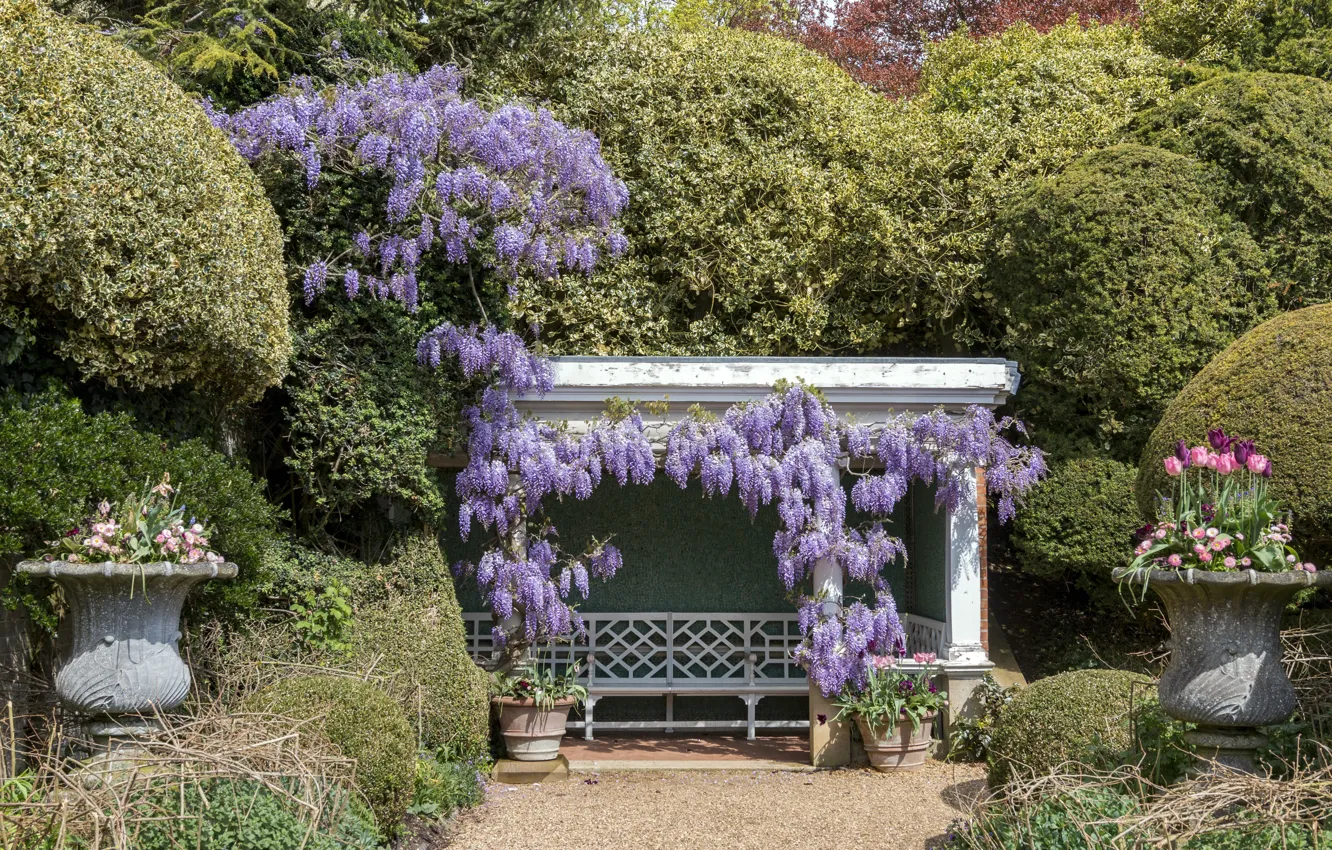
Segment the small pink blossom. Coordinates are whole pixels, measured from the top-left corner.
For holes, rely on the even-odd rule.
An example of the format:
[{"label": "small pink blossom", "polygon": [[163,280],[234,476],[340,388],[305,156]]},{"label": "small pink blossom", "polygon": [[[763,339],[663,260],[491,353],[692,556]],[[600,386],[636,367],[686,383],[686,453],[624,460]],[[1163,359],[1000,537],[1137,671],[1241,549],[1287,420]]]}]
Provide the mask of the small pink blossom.
[{"label": "small pink blossom", "polygon": [[1195,540],[1199,540],[1203,539],[1206,535],[1205,529],[1199,527],[1194,529],[1189,533]]},{"label": "small pink blossom", "polygon": [[1209,563],[1213,560],[1213,556],[1211,552],[1204,551],[1198,555],[1200,561],[1205,563]]},{"label": "small pink blossom", "polygon": [[1200,543],[1196,543],[1193,547],[1193,550],[1195,554],[1201,555],[1207,551],[1206,546]]},{"label": "small pink blossom", "polygon": [[1211,547],[1214,550],[1218,552],[1225,549],[1229,545],[1230,541],[1227,537],[1221,536],[1212,540]]},{"label": "small pink blossom", "polygon": [[1167,530],[1164,528],[1159,528],[1153,533],[1153,537],[1157,540],[1163,540],[1167,535]]},{"label": "small pink blossom", "polygon": [[1216,528],[1212,527],[1206,529],[1205,534],[1206,538],[1216,538],[1220,531]]},{"label": "small pink blossom", "polygon": [[1224,559],[1223,563],[1226,567],[1231,569],[1235,568],[1238,562],[1233,556],[1228,556]]},{"label": "small pink blossom", "polygon": [[1251,560],[1248,556],[1241,558],[1240,562],[1242,566],[1246,567],[1251,566]]},{"label": "small pink blossom", "polygon": [[927,664],[933,664],[937,659],[937,655],[934,653],[916,653],[913,655],[913,659],[916,663]]},{"label": "small pink blossom", "polygon": [[1170,554],[1166,560],[1168,565],[1172,567],[1179,567],[1182,563],[1182,557],[1178,554]]}]

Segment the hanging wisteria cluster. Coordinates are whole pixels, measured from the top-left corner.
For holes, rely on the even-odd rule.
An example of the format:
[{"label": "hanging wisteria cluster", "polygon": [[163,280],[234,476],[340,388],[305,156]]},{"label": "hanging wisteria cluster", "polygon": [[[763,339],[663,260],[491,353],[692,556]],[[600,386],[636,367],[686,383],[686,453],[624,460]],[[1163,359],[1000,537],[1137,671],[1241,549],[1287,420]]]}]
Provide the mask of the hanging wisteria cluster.
[{"label": "hanging wisteria cluster", "polygon": [[590,133],[566,127],[544,110],[533,111],[513,103],[491,111],[461,96],[462,75],[455,66],[436,66],[418,75],[389,74],[359,84],[318,91],[309,79],[297,78],[285,92],[230,116],[210,109],[212,122],[227,133],[241,154],[252,163],[269,154],[285,155],[304,172],[307,190],[315,190],[325,170],[372,173],[388,182],[387,202],[355,237],[353,250],[311,262],[303,273],[307,304],[337,278],[350,299],[364,292],[376,297],[397,299],[413,311],[418,303],[418,269],[428,253],[441,253],[452,264],[466,264],[473,258],[510,279],[525,270],[549,277],[570,269],[589,274],[604,254],[620,255],[628,243],[614,222],[629,199],[625,184],[614,177],[601,157],[599,141]]},{"label": "hanging wisteria cluster", "polygon": [[[779,576],[788,590],[804,589],[819,563],[827,564],[874,588],[874,603],[832,604],[815,591],[802,594],[798,620],[804,640],[795,655],[826,695],[863,679],[866,656],[905,652],[905,636],[883,568],[907,554],[900,540],[889,535],[882,524],[915,481],[936,487],[936,506],[955,510],[962,500],[964,475],[971,467],[986,466],[989,491],[999,496],[1001,520],[1012,516],[1017,500],[1047,472],[1040,449],[1012,444],[1003,433],[1021,426],[977,406],[955,419],[941,411],[914,417],[900,416],[877,428],[840,422],[832,409],[805,385],[783,385],[761,400],[732,407],[722,417],[692,416],[679,422],[666,437],[664,470],[681,488],[697,476],[705,495],[723,497],[735,491],[753,516],[761,506],[775,503],[782,524],[773,541]],[[653,448],[637,411],[602,418],[581,435],[518,413],[510,396],[551,390],[551,370],[513,334],[474,328],[464,331],[446,323],[422,340],[418,353],[421,363],[437,367],[446,356],[457,359],[466,377],[489,379],[479,405],[468,408],[469,460],[457,483],[462,534],[467,537],[474,521],[497,535],[494,544],[477,564],[461,563],[456,571],[475,576],[495,615],[494,640],[502,646],[519,627],[526,642],[581,636],[583,624],[573,605],[589,593],[589,577],[611,578],[623,563],[619,552],[608,543],[594,541],[581,555],[565,557],[551,541],[556,531],[537,517],[546,496],[588,498],[607,472],[621,484],[651,482],[655,471]],[[859,528],[847,525],[848,501],[838,475],[843,466],[860,477],[851,490],[851,504],[870,519]],[[870,471],[856,473],[848,464],[857,459]]]},{"label": "hanging wisteria cluster", "polygon": [[583,623],[572,604],[589,593],[589,577],[611,579],[623,562],[615,546],[594,541],[581,555],[566,558],[552,541],[554,528],[527,520],[539,516],[544,499],[549,496],[588,499],[607,473],[621,485],[649,483],[655,475],[654,455],[639,414],[634,410],[617,419],[603,418],[582,435],[518,413],[510,396],[552,389],[549,364],[529,352],[519,336],[491,328],[461,330],[446,323],[424,337],[418,347],[418,359],[424,365],[438,367],[446,355],[457,360],[466,378],[489,377],[479,405],[466,407],[469,464],[458,476],[460,531],[465,540],[476,523],[497,534],[497,541],[476,564],[459,563],[456,573],[473,575],[498,621],[492,632],[497,646],[504,646],[511,637],[502,622],[521,612],[524,641],[530,643],[583,634]]}]

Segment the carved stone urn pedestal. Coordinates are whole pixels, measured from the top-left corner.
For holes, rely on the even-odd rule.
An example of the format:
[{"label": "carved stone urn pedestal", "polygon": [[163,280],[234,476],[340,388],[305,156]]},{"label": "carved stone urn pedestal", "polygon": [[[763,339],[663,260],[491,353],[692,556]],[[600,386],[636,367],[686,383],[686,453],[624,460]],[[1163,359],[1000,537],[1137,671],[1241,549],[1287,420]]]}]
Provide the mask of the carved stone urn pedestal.
[{"label": "carved stone urn pedestal", "polygon": [[84,719],[85,730],[99,750],[112,754],[159,728],[156,716],[180,705],[188,694],[191,681],[189,669],[179,654],[180,620],[184,600],[193,586],[213,578],[231,579],[238,573],[235,563],[172,564],[168,562],[137,564],[26,561],[18,564],[18,571],[55,580],[63,590],[69,610],[61,629],[59,666],[54,686],[63,707]]},{"label": "carved stone urn pedestal", "polygon": [[1117,580],[1146,585],[1165,602],[1171,633],[1169,666],[1158,683],[1162,709],[1173,718],[1198,725],[1185,736],[1195,746],[1203,770],[1215,764],[1251,773],[1257,772],[1254,755],[1268,740],[1256,728],[1286,721],[1297,707],[1296,693],[1283,668],[1280,629],[1281,614],[1296,592],[1309,586],[1332,586],[1332,573],[1239,571],[1231,572],[1152,570],[1142,573],[1123,569],[1113,572]]}]

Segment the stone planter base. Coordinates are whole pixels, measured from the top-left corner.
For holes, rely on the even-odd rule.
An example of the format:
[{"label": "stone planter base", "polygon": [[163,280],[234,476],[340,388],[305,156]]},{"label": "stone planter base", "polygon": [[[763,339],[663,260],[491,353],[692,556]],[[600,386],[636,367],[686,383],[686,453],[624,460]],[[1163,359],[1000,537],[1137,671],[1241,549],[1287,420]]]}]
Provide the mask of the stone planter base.
[{"label": "stone planter base", "polygon": [[903,715],[894,727],[879,726],[871,728],[863,716],[855,718],[869,762],[877,771],[890,772],[919,768],[926,762],[932,742],[932,725],[936,715],[931,713],[922,718],[919,730],[914,731],[910,720]]},{"label": "stone planter base", "polygon": [[1171,631],[1169,665],[1160,680],[1158,690],[1162,709],[1173,718],[1198,725],[1188,739],[1198,747],[1200,770],[1210,770],[1210,762],[1252,773],[1256,771],[1254,751],[1267,741],[1256,728],[1285,722],[1297,708],[1296,693],[1283,668],[1280,623],[1285,606],[1301,588],[1332,585],[1332,573],[1296,571],[1262,573],[1252,570],[1216,572],[1196,570],[1155,570],[1143,574],[1122,569],[1113,572],[1116,580],[1147,584],[1164,601]]},{"label": "stone planter base", "polygon": [[518,761],[548,761],[558,758],[561,741],[566,732],[569,711],[575,706],[576,700],[570,698],[557,701],[552,709],[539,709],[533,700],[501,697],[494,701],[498,714],[498,723],[511,759]]}]

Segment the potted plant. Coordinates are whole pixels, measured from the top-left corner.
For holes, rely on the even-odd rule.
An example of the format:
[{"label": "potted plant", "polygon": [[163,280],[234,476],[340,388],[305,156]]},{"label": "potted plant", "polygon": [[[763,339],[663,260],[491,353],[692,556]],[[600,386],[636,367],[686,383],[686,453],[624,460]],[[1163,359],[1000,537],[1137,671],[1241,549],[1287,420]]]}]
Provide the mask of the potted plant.
[{"label": "potted plant", "polygon": [[1250,441],[1233,438],[1216,429],[1208,433],[1208,446],[1189,447],[1181,439],[1173,455],[1162,460],[1174,483],[1174,493],[1161,496],[1158,522],[1143,529],[1134,562],[1113,574],[1120,582],[1155,591],[1165,604],[1171,630],[1171,659],[1159,683],[1160,704],[1169,716],[1198,726],[1187,735],[1203,760],[1254,773],[1254,750],[1267,742],[1256,727],[1285,722],[1296,708],[1296,695],[1282,665],[1280,619],[1287,604],[1300,589],[1332,583],[1332,575],[1318,571],[1291,547],[1290,520],[1267,490],[1273,464]]},{"label": "potted plant", "polygon": [[238,569],[209,548],[209,528],[192,518],[186,521],[184,506],[177,503],[177,492],[165,475],[160,483],[115,505],[103,500],[94,515],[76,525],[40,559],[20,562],[19,571],[56,580],[69,610],[62,631],[62,651],[55,683],[57,695],[66,708],[88,719],[87,730],[94,739],[107,744],[157,729],[155,715],[178,706],[189,692],[190,672],[178,653],[181,611],[186,595],[195,584],[210,578],[234,578]]},{"label": "potted plant", "polygon": [[849,683],[834,703],[840,708],[837,719],[854,718],[871,764],[875,769],[885,772],[916,768],[924,764],[932,739],[932,725],[939,711],[947,703],[947,694],[937,689],[933,681],[934,673],[931,667],[937,657],[932,653],[917,653],[913,660],[926,666],[913,673],[902,668],[894,656],[873,656],[868,660],[863,684]]},{"label": "potted plant", "polygon": [[541,761],[558,758],[561,740],[565,734],[570,710],[585,703],[589,692],[577,680],[581,667],[579,663],[568,666],[563,673],[556,673],[553,667],[529,664],[509,672],[492,674],[492,689],[495,695],[500,730],[511,758],[520,761]]}]

